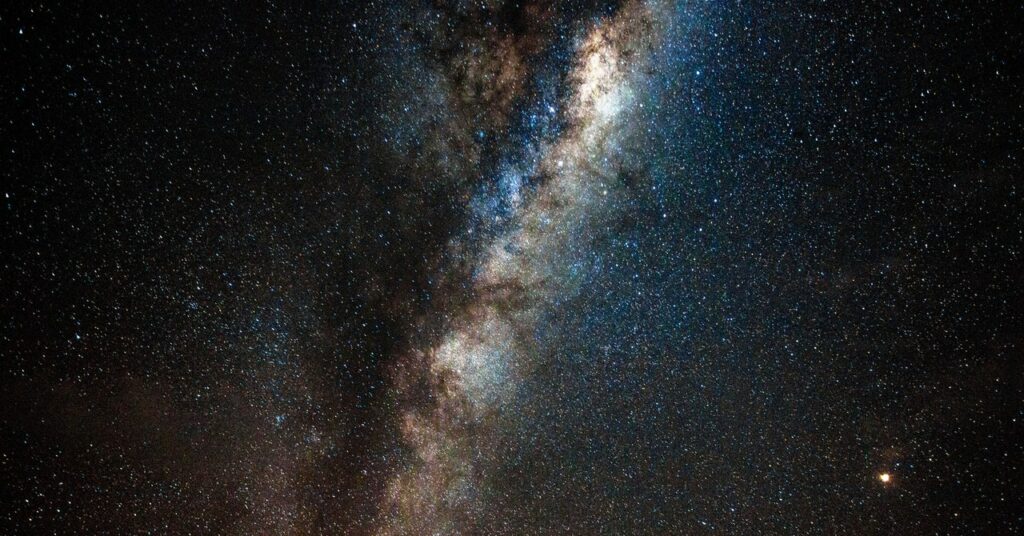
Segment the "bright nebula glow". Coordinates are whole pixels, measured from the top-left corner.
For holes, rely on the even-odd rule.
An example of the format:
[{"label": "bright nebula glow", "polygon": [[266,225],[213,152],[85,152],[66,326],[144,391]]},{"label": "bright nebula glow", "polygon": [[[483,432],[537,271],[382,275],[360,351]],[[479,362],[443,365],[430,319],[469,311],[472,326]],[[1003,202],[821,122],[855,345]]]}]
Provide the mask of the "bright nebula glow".
[{"label": "bright nebula glow", "polygon": [[528,336],[536,327],[541,309],[553,300],[568,298],[578,291],[570,274],[573,256],[591,228],[614,210],[613,200],[624,168],[617,154],[636,139],[637,125],[628,114],[629,105],[644,88],[645,60],[659,36],[658,21],[665,19],[660,2],[634,2],[622,8],[614,18],[597,23],[577,50],[577,60],[569,78],[575,89],[565,106],[569,127],[556,138],[545,141],[535,171],[547,178],[531,198],[520,198],[517,188],[513,226],[485,246],[475,277],[474,298],[436,348],[414,351],[408,371],[429,368],[428,382],[433,408],[413,407],[406,412],[402,426],[405,439],[418,458],[393,479],[388,489],[388,519],[378,534],[462,533],[473,528],[470,521],[485,508],[490,481],[488,468],[495,462],[484,455],[480,446],[496,440],[506,406],[536,364]]}]

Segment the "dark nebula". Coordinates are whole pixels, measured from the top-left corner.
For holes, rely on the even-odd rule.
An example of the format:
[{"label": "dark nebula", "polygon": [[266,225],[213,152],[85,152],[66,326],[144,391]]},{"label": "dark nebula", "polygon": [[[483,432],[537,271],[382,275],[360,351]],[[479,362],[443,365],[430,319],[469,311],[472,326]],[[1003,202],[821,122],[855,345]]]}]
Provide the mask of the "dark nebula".
[{"label": "dark nebula", "polygon": [[396,0],[392,2],[14,3],[0,8],[3,116],[2,293],[0,297],[0,480],[5,485],[2,534],[345,534],[382,536],[452,534],[1012,534],[1024,530],[1024,153],[1021,6],[995,3],[733,2],[686,0]]}]

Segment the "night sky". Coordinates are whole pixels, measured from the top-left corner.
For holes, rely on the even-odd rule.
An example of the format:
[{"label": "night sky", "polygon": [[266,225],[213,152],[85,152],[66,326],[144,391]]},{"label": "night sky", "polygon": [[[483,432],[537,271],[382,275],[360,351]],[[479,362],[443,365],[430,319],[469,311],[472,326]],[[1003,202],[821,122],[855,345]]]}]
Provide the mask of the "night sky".
[{"label": "night sky", "polygon": [[2,534],[344,534],[361,535],[1010,534],[1024,531],[1024,84],[1020,73],[1024,6],[981,2],[771,2],[680,0],[374,0],[362,2],[11,2],[0,8],[0,194],[0,469]]}]

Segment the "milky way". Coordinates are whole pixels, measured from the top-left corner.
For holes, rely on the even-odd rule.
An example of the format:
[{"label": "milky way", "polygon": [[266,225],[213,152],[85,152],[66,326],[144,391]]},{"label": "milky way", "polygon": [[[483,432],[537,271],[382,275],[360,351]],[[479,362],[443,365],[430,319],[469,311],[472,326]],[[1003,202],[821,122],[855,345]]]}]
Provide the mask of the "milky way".
[{"label": "milky way", "polygon": [[2,534],[351,534],[355,535],[1002,534],[1020,532],[1024,320],[1021,78],[1012,67],[1022,48],[1019,6],[678,0],[371,0],[95,6],[25,4],[0,17],[3,80],[0,335],[0,476],[11,498],[0,516]]},{"label": "milky way", "polygon": [[396,518],[389,520],[384,533],[459,533],[475,529],[486,510],[487,488],[500,488],[500,483],[490,481],[491,445],[498,440],[489,429],[501,426],[502,414],[514,410],[518,380],[537,366],[530,340],[543,308],[576,294],[578,285],[568,276],[572,258],[586,244],[589,231],[609,208],[609,196],[619,196],[623,154],[638,142],[635,119],[630,116],[630,108],[644,105],[645,97],[640,79],[649,67],[647,56],[657,40],[666,5],[628,5],[612,19],[596,22],[580,43],[569,79],[574,88],[565,105],[568,127],[552,139],[542,141],[533,173],[546,179],[524,202],[516,187],[500,193],[512,207],[510,229],[486,244],[472,281],[471,299],[437,347],[419,353],[406,367],[427,367],[431,405],[405,412],[402,430],[418,458],[392,482],[388,492]]}]

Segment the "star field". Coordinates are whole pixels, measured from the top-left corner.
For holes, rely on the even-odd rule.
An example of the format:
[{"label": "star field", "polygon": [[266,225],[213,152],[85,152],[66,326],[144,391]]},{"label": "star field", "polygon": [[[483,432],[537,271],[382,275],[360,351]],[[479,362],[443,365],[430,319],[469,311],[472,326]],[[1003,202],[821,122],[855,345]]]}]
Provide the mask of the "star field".
[{"label": "star field", "polygon": [[1024,529],[1020,496],[1024,414],[1024,207],[1019,54],[1021,6],[673,0],[398,0],[391,2],[79,6],[27,2],[0,10],[3,156],[0,477],[8,491],[0,521],[5,534],[923,534],[1012,534]]}]

